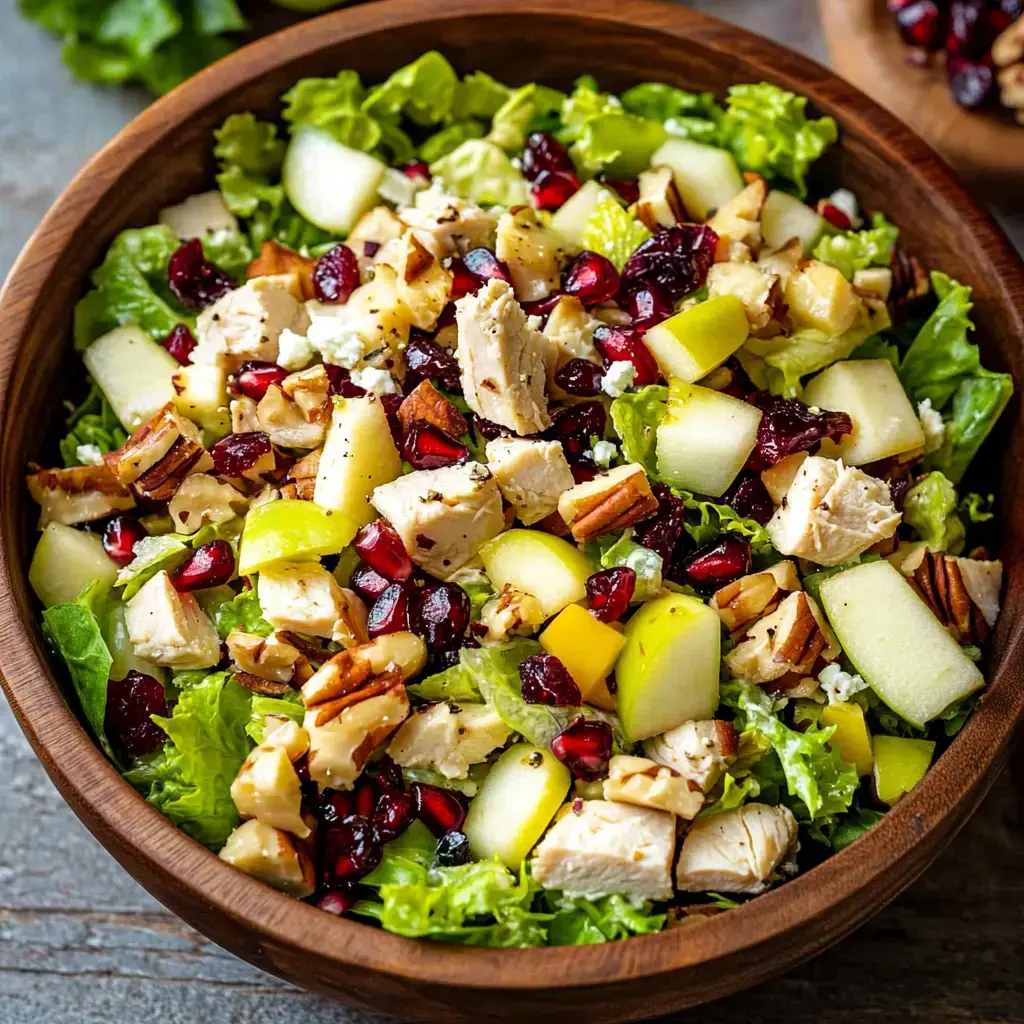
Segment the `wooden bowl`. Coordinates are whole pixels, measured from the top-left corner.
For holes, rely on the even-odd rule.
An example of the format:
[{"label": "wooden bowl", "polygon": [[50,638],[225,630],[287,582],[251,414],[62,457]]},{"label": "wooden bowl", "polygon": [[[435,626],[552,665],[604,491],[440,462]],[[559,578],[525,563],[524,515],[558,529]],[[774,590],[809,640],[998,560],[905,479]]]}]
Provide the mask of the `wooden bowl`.
[{"label": "wooden bowl", "polygon": [[[679,7],[633,0],[591,0],[577,9],[559,0],[388,0],[325,16],[259,42],[206,71],[144,112],[83,170],[59,199],[21,255],[0,298],[0,522],[0,661],[13,709],[49,774],[80,818],[122,865],[163,903],[215,941],[266,970],[311,989],[384,1012],[436,1021],[563,1021],[567,1012],[586,1024],[637,1019],[706,1002],[777,974],[838,940],[904,888],[935,857],[983,797],[1004,761],[1011,731],[1024,710],[1022,657],[1024,538],[1019,517],[1004,524],[1008,595],[992,647],[992,684],[981,708],[921,785],[868,835],[810,872],[736,910],[692,926],[605,946],[515,951],[476,950],[406,940],[353,921],[336,919],[272,890],[224,864],[169,823],[126,784],[84,731],[66,700],[62,674],[44,648],[26,579],[35,513],[22,485],[25,463],[40,454],[48,424],[56,424],[61,383],[81,373],[67,341],[73,304],[87,275],[118,229],[151,222],[160,207],[211,184],[210,132],[230,113],[248,110],[273,116],[279,95],[298,78],[354,67],[372,82],[433,46],[447,53],[461,73],[479,67],[513,83],[536,79],[565,87],[582,72],[593,72],[611,89],[650,79],[721,93],[732,83],[765,79],[809,96],[819,111],[836,116],[843,135],[824,173],[855,188],[868,208],[882,208],[900,224],[911,251],[975,287],[975,313],[987,365],[1022,373],[1024,270],[1007,241],[932,152],[896,120],[823,68],[755,36]],[[1003,431],[1006,468],[1022,466],[1021,408],[1014,404]],[[1024,472],[1004,475],[1003,508],[1024,503]]]}]

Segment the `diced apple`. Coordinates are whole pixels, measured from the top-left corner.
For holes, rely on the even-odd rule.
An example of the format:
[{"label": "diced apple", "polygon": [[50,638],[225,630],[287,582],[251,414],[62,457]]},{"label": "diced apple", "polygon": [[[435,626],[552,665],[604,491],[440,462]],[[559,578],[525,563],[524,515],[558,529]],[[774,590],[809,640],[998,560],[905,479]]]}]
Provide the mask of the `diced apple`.
[{"label": "diced apple", "polygon": [[819,240],[825,228],[825,221],[812,209],[793,196],[779,190],[771,190],[768,195],[762,212],[761,227],[763,240],[768,249],[779,249],[791,238],[798,238],[802,244],[805,255],[809,255]]},{"label": "diced apple", "polygon": [[863,776],[871,773],[873,764],[871,736],[867,727],[863,710],[859,705],[851,702],[845,702],[827,706],[822,709],[819,721],[823,727],[835,727],[835,732],[829,742],[830,746],[839,751],[844,761],[855,766],[859,775]]},{"label": "diced apple", "polygon": [[344,235],[351,231],[361,216],[377,203],[377,191],[387,169],[385,164],[369,154],[347,147],[320,128],[305,126],[295,130],[287,150],[282,169],[282,179],[286,195],[297,211],[318,227]]},{"label": "diced apple", "polygon": [[313,502],[299,499],[280,499],[258,506],[247,514],[242,534],[238,566],[238,575],[249,575],[274,562],[308,560],[324,555],[340,553],[354,538],[359,525],[343,512],[324,508]]},{"label": "diced apple", "polygon": [[553,214],[551,225],[564,242],[570,251],[579,251],[583,246],[582,239],[588,222],[596,206],[606,199],[614,197],[610,189],[595,180],[587,182]]},{"label": "diced apple", "polygon": [[849,465],[861,466],[922,448],[926,442],[920,422],[890,361],[885,359],[839,361],[808,381],[802,399],[808,404],[825,409],[846,412],[852,419],[853,431],[836,442],[826,439],[821,446],[820,455],[831,458],[840,458]]},{"label": "diced apple", "polygon": [[816,328],[833,337],[841,335],[854,325],[864,308],[863,303],[853,290],[852,285],[839,270],[818,260],[810,260],[791,274],[785,281],[784,293],[790,317],[796,326]]},{"label": "diced apple", "polygon": [[398,478],[402,473],[401,458],[393,440],[384,407],[374,395],[336,401],[326,436],[314,489],[314,501],[325,508],[339,510],[359,528],[378,516],[369,499],[374,489]]},{"label": "diced apple", "polygon": [[699,600],[685,595],[669,593],[643,605],[630,620],[625,629],[626,644],[618,660],[616,674],[619,715],[628,739],[634,742],[665,732],[688,721],[699,721],[713,718],[719,702],[720,642],[721,626],[716,612]]},{"label": "diced apple", "polygon": [[729,294],[714,297],[680,312],[648,330],[644,336],[644,341],[665,376],[692,383],[702,378],[724,361],[743,345],[748,335],[749,326],[743,303],[737,296]]},{"label": "diced apple", "polygon": [[723,206],[744,189],[743,179],[730,152],[726,150],[687,140],[671,139],[663,144],[651,157],[651,166],[667,165],[672,168],[675,182],[689,217],[704,220],[715,210]]},{"label": "diced apple", "polygon": [[577,603],[565,607],[541,634],[539,640],[544,650],[558,658],[580,688],[584,702],[591,703],[594,695],[600,702],[604,695],[606,678],[610,675],[625,644],[624,634],[599,620]]},{"label": "diced apple", "polygon": [[934,755],[935,743],[931,741],[883,735],[874,737],[874,758],[873,777],[875,792],[881,802],[891,806],[917,785],[927,773]]},{"label": "diced apple", "polygon": [[486,572],[495,590],[500,591],[507,585],[534,596],[540,603],[545,619],[555,615],[568,605],[581,601],[586,597],[586,580],[594,569],[584,554],[565,540],[537,530],[514,529],[504,532],[484,546],[480,553]]},{"label": "diced apple", "polygon": [[28,576],[31,587],[45,607],[74,601],[86,585],[95,581],[107,587],[112,586],[118,572],[117,566],[106,554],[99,535],[56,522],[51,522],[41,535],[32,558]]},{"label": "diced apple", "polygon": [[523,861],[543,834],[568,793],[571,783],[570,771],[549,752],[521,742],[505,751],[490,770],[470,806],[463,828],[475,856],[482,860],[498,857],[511,870],[518,871]]},{"label": "diced apple", "polygon": [[180,367],[176,359],[138,326],[131,324],[111,331],[94,341],[84,353],[83,358],[86,367],[107,399],[124,428],[131,433],[150,420],[165,405],[176,397],[171,375]]},{"label": "diced apple", "polygon": [[197,363],[181,367],[173,373],[172,382],[175,393],[174,404],[181,414],[197,423],[201,427],[219,437],[231,431],[231,422],[227,384],[227,370],[220,365]]},{"label": "diced apple", "polygon": [[167,670],[140,658],[135,653],[135,647],[131,640],[125,619],[124,604],[111,602],[101,624],[103,638],[111,655],[112,662],[109,674],[111,679],[119,680],[124,678],[130,669],[153,677],[162,682]]},{"label": "diced apple", "polygon": [[821,603],[845,651],[859,673],[891,709],[916,727],[922,727],[955,702],[985,686],[981,672],[946,631],[932,611],[888,561],[882,560],[852,567],[821,582],[820,590]]},{"label": "diced apple", "polygon": [[756,407],[733,397],[697,385],[672,380],[666,415],[657,429],[656,449],[659,473],[665,482],[682,488],[717,497],[725,493],[747,460],[754,447],[762,414]]}]

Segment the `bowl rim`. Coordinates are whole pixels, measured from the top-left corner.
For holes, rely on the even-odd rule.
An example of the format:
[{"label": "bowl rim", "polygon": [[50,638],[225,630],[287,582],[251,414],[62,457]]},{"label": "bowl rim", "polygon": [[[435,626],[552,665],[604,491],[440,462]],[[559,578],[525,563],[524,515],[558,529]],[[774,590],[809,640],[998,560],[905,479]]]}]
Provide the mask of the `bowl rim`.
[{"label": "bowl rim", "polygon": [[[608,946],[500,950],[466,948],[408,939],[350,920],[333,918],[231,868],[178,829],[127,784],[84,729],[50,673],[37,625],[22,622],[6,546],[0,554],[0,677],[18,721],[59,790],[88,828],[133,874],[168,879],[167,887],[243,926],[269,948],[284,948],[342,968],[464,989],[561,990],[637,980],[734,956],[802,931],[824,910],[838,909],[810,951],[789,958],[786,967],[840,937],[888,901],[938,853],[980,801],[1002,767],[1013,728],[1024,711],[1024,688],[1010,686],[1008,666],[1019,657],[1024,629],[1002,620],[996,635],[1004,655],[986,700],[920,785],[885,816],[869,835],[797,878],[729,913],[710,919],[699,929],[676,929],[611,945],[628,954],[610,956]],[[190,117],[254,79],[330,45],[396,25],[408,26],[464,17],[565,15],[564,0],[385,0],[307,20],[239,50],[149,106],[88,162],[61,194],[22,250],[0,295],[0,424],[15,414],[8,391],[20,341],[63,250],[100,201],[143,152]],[[816,63],[768,40],[693,10],[645,0],[591,0],[579,17],[615,28],[629,27],[663,35],[669,43],[697,36],[703,46],[809,98],[815,106],[877,138],[877,148],[968,220],[998,271],[997,299],[1010,309],[1018,336],[1024,337],[1024,317],[1010,290],[1024,295],[1024,268],[1005,236],[933,151],[878,105]],[[748,983],[775,972],[776,968],[748,971]],[[890,870],[903,858],[912,863],[910,875]]]}]

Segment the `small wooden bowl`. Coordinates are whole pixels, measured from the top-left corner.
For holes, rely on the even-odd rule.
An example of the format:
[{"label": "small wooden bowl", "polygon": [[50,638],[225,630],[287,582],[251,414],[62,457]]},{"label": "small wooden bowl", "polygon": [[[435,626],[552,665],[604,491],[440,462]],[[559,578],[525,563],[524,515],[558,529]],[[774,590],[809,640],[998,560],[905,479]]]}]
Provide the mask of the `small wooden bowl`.
[{"label": "small wooden bowl", "polygon": [[[1004,762],[1011,731],[1024,710],[1022,661],[1024,541],[1021,518],[1006,519],[1003,540],[1009,591],[992,647],[991,687],[979,711],[921,785],[864,838],[803,876],[741,908],[689,927],[600,947],[506,951],[469,949],[412,941],[313,910],[230,868],[175,828],[126,784],[84,731],[66,700],[62,674],[44,648],[26,578],[36,515],[23,487],[24,465],[42,451],[46,424],[56,425],[62,385],[82,372],[67,343],[72,307],[90,270],[118,229],[151,222],[160,207],[211,184],[210,132],[230,113],[249,110],[273,117],[280,94],[298,78],[354,67],[372,82],[433,46],[447,54],[461,72],[480,67],[513,84],[534,79],[562,86],[587,71],[615,90],[648,79],[723,93],[728,84],[764,79],[801,93],[840,122],[843,134],[824,174],[857,190],[867,208],[882,208],[901,226],[911,251],[975,287],[975,313],[987,365],[1011,370],[1022,380],[1024,268],[1004,237],[931,151],[896,120],[822,67],[750,34],[683,8],[634,0],[590,0],[578,10],[560,0],[390,0],[328,15],[257,43],[205,72],[145,111],[82,171],[55,205],[23,252],[0,298],[0,521],[0,663],[17,717],[54,782],[85,824],[130,873],[168,907],[223,946],[273,974],[374,1010],[435,1021],[563,1022],[567,1012],[590,1024],[637,1019],[706,1002],[777,974],[837,941],[893,897],[927,866],[975,808]],[[1003,508],[1016,509],[1024,499],[1021,412],[1015,404],[1004,425]]]}]

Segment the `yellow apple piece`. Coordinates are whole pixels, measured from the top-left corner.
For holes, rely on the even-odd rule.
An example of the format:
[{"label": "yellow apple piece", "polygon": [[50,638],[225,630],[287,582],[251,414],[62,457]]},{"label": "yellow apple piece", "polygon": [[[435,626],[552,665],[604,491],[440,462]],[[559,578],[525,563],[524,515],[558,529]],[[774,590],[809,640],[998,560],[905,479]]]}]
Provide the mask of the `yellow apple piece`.
[{"label": "yellow apple piece", "polygon": [[785,282],[784,293],[790,317],[796,326],[815,328],[832,337],[843,334],[857,321],[865,307],[850,283],[839,270],[818,260],[809,260],[789,276]]},{"label": "yellow apple piece", "polygon": [[835,727],[835,732],[828,743],[831,747],[838,750],[845,761],[855,766],[859,776],[871,774],[873,762],[871,736],[866,723],[863,710],[857,703],[845,702],[824,707],[821,712],[820,723],[822,727]]},{"label": "yellow apple piece", "polygon": [[564,608],[538,638],[544,650],[558,658],[580,688],[584,702],[591,703],[592,696],[602,697],[606,678],[610,675],[626,642],[622,633],[600,621],[580,605],[572,604]]},{"label": "yellow apple piece", "polygon": [[663,374],[668,378],[674,378],[691,383],[703,377],[726,360],[743,345],[748,335],[749,325],[742,301],[737,296],[729,294],[714,297],[682,311],[648,330],[644,336],[644,342],[655,358]]},{"label": "yellow apple piece", "polygon": [[934,755],[935,742],[925,740],[879,735],[874,738],[874,764],[873,777],[875,792],[881,802],[891,806],[918,784],[926,774]]},{"label": "yellow apple piece", "polygon": [[313,502],[299,499],[279,499],[254,508],[246,517],[241,538],[238,568],[239,575],[251,574],[274,562],[307,560],[330,554],[340,553],[355,537],[358,525],[342,512],[324,508]]}]

